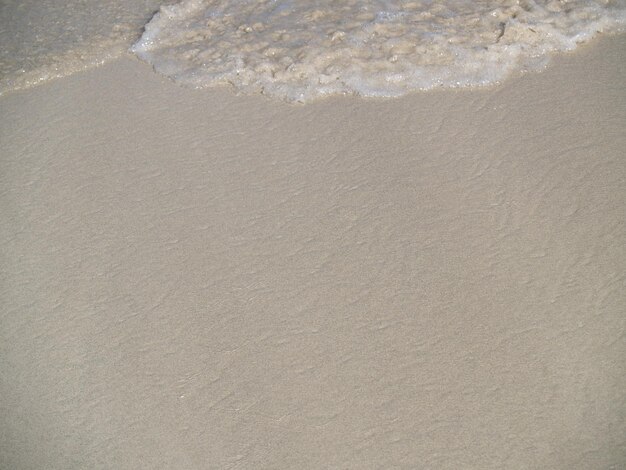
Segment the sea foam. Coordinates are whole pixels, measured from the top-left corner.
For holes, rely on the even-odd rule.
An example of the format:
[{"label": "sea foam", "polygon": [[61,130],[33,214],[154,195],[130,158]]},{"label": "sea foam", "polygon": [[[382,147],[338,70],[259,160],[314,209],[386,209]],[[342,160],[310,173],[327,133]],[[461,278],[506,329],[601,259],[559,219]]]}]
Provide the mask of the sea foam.
[{"label": "sea foam", "polygon": [[538,68],[546,64],[550,53],[571,50],[601,32],[617,32],[623,30],[626,23],[626,1],[548,0],[446,0],[442,1],[384,0],[183,0],[180,4],[162,7],[145,28],[144,35],[131,49],[141,58],[154,66],[155,70],[183,84],[198,88],[229,83],[242,93],[262,93],[288,101],[304,102],[332,94],[353,94],[372,97],[394,97],[411,91],[445,87],[481,86],[498,83],[514,71]]}]

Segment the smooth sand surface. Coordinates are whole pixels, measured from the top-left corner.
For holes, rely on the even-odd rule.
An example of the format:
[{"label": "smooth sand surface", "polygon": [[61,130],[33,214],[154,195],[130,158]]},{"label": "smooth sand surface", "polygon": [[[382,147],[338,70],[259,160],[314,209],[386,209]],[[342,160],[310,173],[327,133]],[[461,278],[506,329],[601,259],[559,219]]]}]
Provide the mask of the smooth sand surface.
[{"label": "smooth sand surface", "polygon": [[165,80],[136,59],[124,58],[103,67],[0,98],[1,321],[0,326],[0,469],[620,469],[626,466],[626,36],[603,39],[573,54],[558,58],[545,73],[525,75],[491,90],[419,93],[396,100],[335,99],[294,107],[259,96],[237,97],[228,90],[187,90]]}]

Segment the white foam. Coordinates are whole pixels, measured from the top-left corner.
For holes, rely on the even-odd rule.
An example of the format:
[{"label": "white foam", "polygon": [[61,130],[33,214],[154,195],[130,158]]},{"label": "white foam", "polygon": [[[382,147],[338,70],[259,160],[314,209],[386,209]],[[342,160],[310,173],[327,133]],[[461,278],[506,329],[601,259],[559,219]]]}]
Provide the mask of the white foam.
[{"label": "white foam", "polygon": [[382,0],[184,0],[180,4],[162,8],[146,26],[143,37],[131,48],[139,57],[153,65],[155,69],[181,83],[195,87],[205,87],[227,83],[244,93],[262,93],[288,101],[307,101],[328,95],[353,93],[364,96],[397,96],[413,90],[440,87],[482,86],[499,82],[515,70],[534,68],[545,63],[550,52],[571,50],[599,33],[621,31],[626,23],[626,0],[607,1],[507,0],[448,0],[442,1]]}]

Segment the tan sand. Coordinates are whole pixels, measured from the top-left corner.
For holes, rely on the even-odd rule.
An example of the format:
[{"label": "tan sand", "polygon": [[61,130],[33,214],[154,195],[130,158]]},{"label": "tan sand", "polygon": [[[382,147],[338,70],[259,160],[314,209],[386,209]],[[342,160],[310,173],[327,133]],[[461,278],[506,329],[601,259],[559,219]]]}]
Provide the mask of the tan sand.
[{"label": "tan sand", "polygon": [[0,344],[0,469],[617,469],[626,466],[626,36],[603,39],[573,55],[558,58],[545,73],[525,75],[492,90],[424,93],[389,101],[342,98],[296,107],[258,97],[236,97],[228,90],[188,90],[172,84],[135,59],[126,58],[100,68],[0,98],[0,242],[2,261]]}]

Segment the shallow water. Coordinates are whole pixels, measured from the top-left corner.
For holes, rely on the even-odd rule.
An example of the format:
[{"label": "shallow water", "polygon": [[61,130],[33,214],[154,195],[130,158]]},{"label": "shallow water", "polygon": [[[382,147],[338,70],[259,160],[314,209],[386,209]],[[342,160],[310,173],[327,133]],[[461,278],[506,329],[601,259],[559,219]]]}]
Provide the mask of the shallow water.
[{"label": "shallow water", "polygon": [[132,1],[118,0],[0,0],[0,94],[9,90],[24,88],[94,66],[124,54],[132,43],[140,37],[146,23],[163,4],[173,4],[175,0],[136,0]]},{"label": "shallow water", "polygon": [[540,68],[546,64],[551,53],[570,50],[601,32],[621,32],[626,24],[626,0],[603,1],[461,0],[430,1],[402,0],[186,0],[179,2],[163,0],[108,1],[86,0],[8,1],[0,2],[0,94],[8,90],[23,88],[99,64],[124,54],[129,48],[158,71],[183,84],[199,88],[229,83],[242,93],[262,93],[288,101],[306,101],[333,94],[392,97],[414,90],[441,87],[483,86],[499,82],[515,71]]}]

